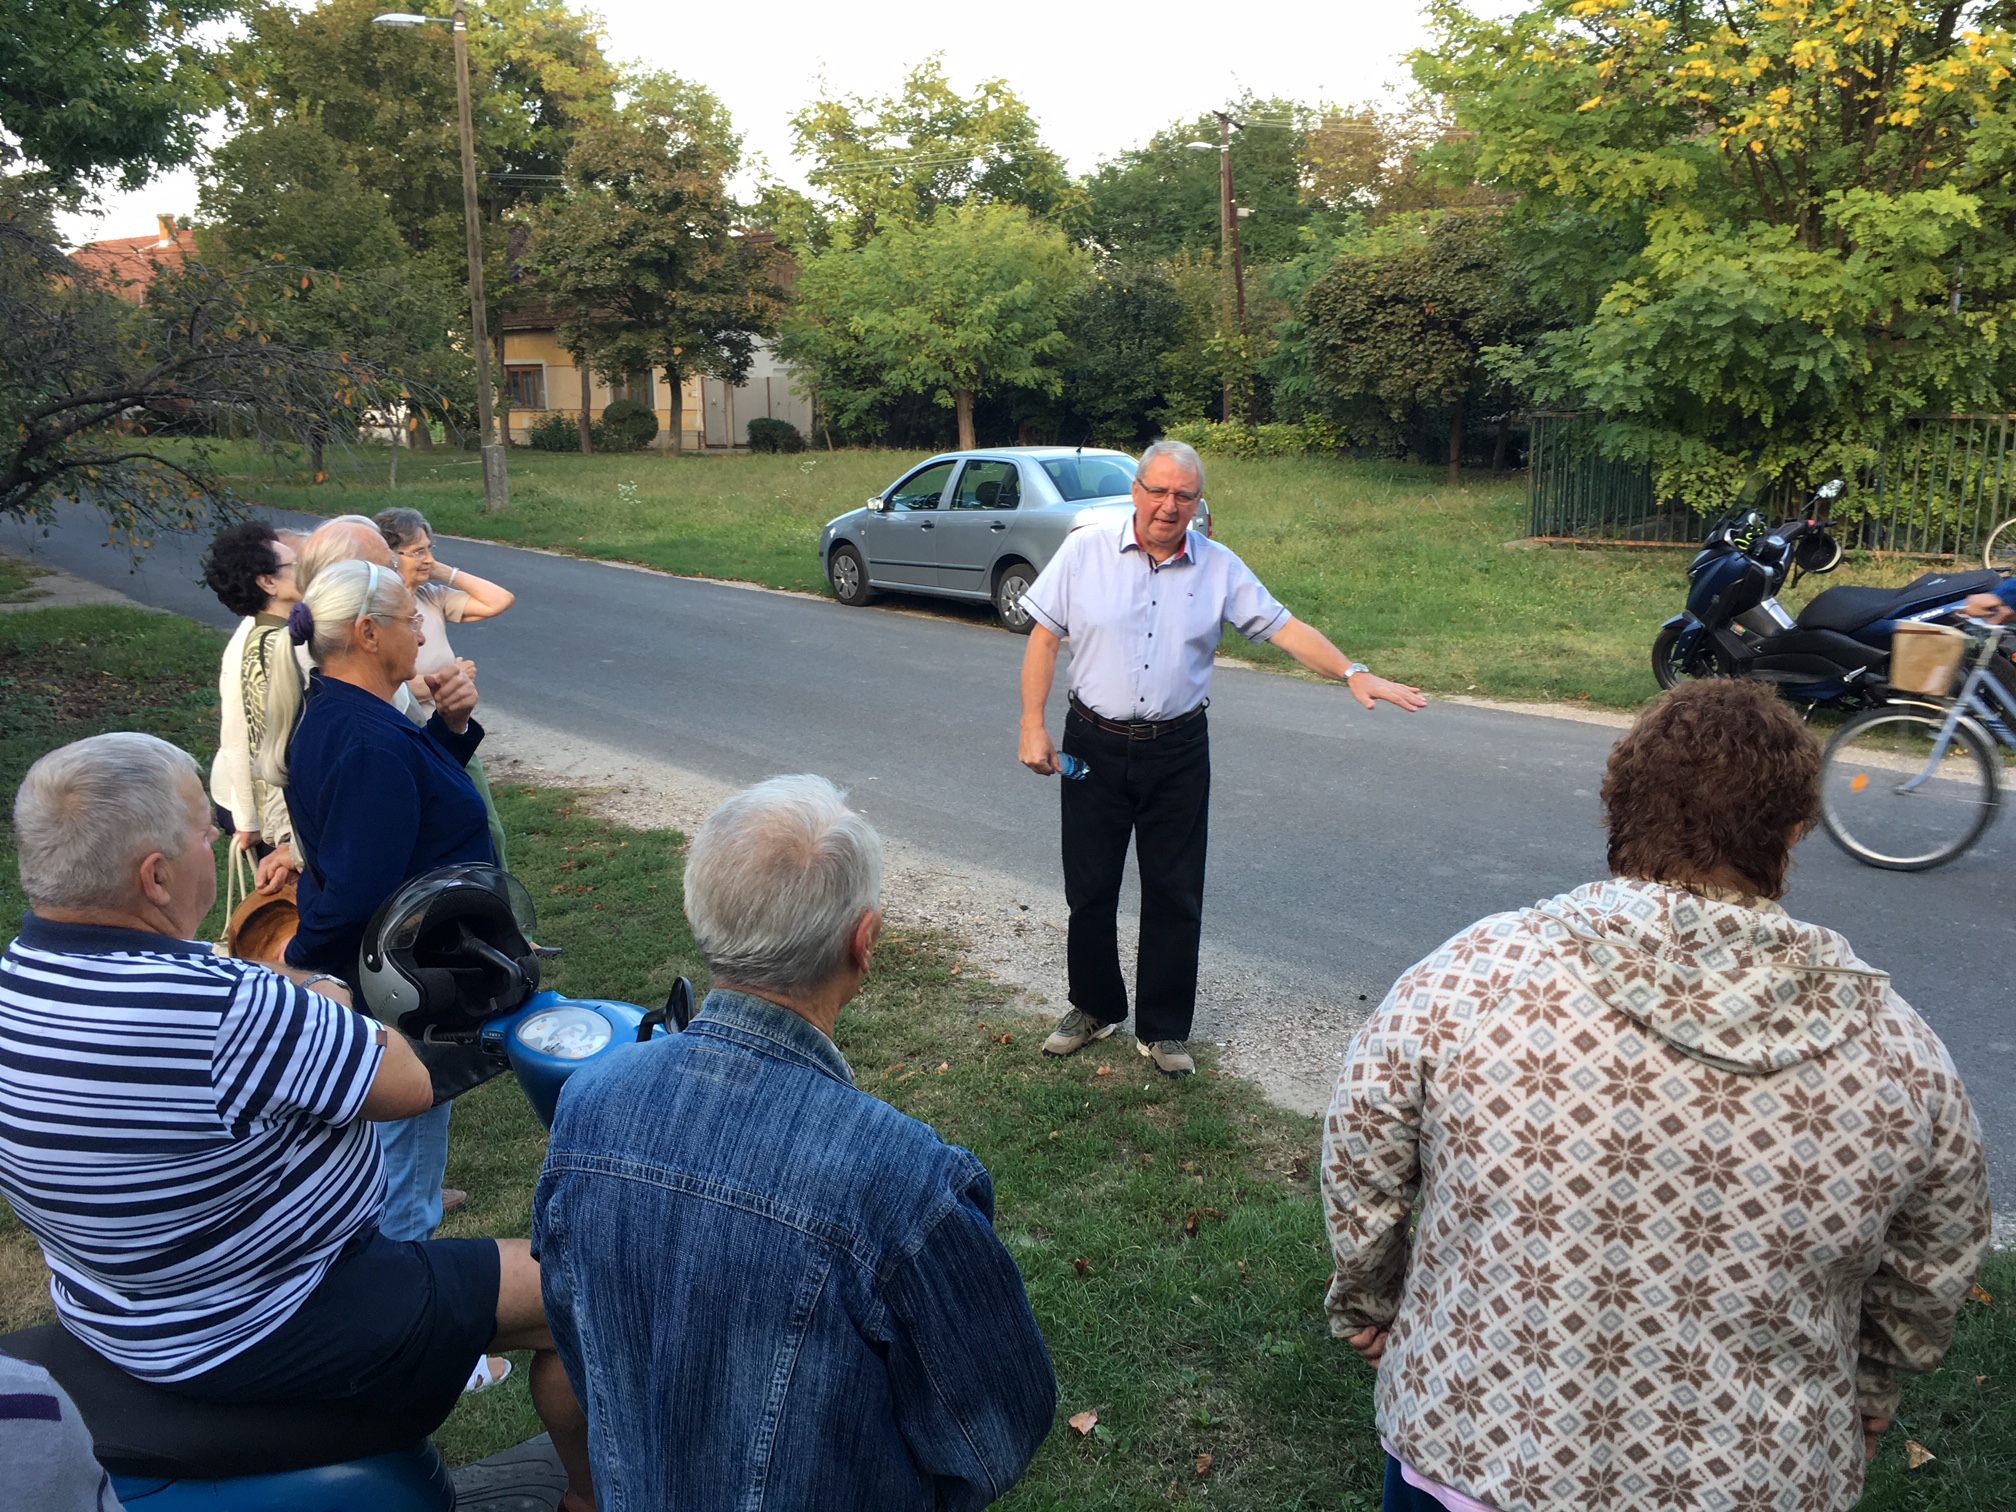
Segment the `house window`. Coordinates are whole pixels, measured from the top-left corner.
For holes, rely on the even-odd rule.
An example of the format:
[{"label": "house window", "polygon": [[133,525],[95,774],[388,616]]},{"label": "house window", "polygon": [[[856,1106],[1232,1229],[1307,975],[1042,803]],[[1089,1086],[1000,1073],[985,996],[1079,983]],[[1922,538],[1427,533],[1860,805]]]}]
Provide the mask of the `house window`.
[{"label": "house window", "polygon": [[611,387],[611,400],[632,399],[647,409],[655,409],[653,379],[649,369],[630,373],[624,381]]},{"label": "house window", "polygon": [[543,411],[546,407],[543,364],[506,365],[506,378],[510,405],[515,408]]}]

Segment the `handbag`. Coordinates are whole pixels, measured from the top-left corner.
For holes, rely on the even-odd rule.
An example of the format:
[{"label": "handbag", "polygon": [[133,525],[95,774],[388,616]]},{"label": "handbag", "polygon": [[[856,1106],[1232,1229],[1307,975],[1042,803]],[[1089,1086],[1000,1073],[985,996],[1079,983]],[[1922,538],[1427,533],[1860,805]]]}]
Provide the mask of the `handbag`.
[{"label": "handbag", "polygon": [[298,926],[298,908],[295,883],[291,881],[272,894],[259,893],[255,888],[256,875],[249,853],[233,845],[227,869],[226,903],[227,921],[219,953],[234,958],[277,964]]}]

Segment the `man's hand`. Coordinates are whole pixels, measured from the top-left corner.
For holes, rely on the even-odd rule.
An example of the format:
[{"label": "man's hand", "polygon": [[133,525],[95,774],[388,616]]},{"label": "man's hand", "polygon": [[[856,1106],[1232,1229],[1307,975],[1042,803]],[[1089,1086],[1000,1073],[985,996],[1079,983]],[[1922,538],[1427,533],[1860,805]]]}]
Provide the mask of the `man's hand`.
[{"label": "man's hand", "polygon": [[459,659],[448,667],[427,675],[425,680],[433,696],[435,708],[452,731],[459,734],[465,731],[478,702],[474,676],[474,663],[465,659]]},{"label": "man's hand", "polygon": [[1356,675],[1348,681],[1347,686],[1353,697],[1367,710],[1373,709],[1375,700],[1386,701],[1409,712],[1417,711],[1425,706],[1427,701],[1418,688],[1402,684],[1364,672]]},{"label": "man's hand", "polygon": [[1389,1330],[1369,1326],[1354,1334],[1346,1336],[1345,1342],[1358,1352],[1367,1363],[1377,1366],[1380,1362],[1389,1336]]},{"label": "man's hand", "polygon": [[1873,1461],[1878,1451],[1878,1441],[1881,1435],[1891,1427],[1891,1420],[1887,1418],[1865,1416],[1862,1420],[1865,1448],[1865,1460]]},{"label": "man's hand", "polygon": [[1996,594],[1991,592],[1971,595],[1963,603],[1962,612],[1969,616],[1996,624],[2007,623],[2012,617],[2013,610]]},{"label": "man's hand", "polygon": [[1045,726],[1023,727],[1020,735],[1018,759],[1031,770],[1039,775],[1048,776],[1057,774],[1056,749]]},{"label": "man's hand", "polygon": [[255,874],[255,890],[271,896],[298,876],[302,868],[292,855],[290,844],[283,842],[258,863]]}]

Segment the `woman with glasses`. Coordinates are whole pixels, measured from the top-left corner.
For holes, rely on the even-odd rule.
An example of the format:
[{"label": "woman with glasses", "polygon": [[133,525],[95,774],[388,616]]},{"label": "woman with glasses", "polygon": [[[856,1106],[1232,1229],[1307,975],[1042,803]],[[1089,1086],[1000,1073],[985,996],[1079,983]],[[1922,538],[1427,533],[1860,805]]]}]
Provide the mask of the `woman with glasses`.
[{"label": "woman with glasses", "polygon": [[234,848],[253,853],[259,890],[274,893],[299,871],[291,850],[291,825],[282,791],[258,777],[253,769],[268,737],[268,685],[273,676],[297,677],[285,631],[287,613],[300,596],[294,583],[295,532],[280,533],[264,521],[250,520],[227,528],[214,539],[203,560],[204,580],[226,609],[243,617],[226,647],[219,679],[221,719],[219,748],[211,770],[211,794],[220,814],[227,815]]},{"label": "woman with glasses", "polygon": [[[288,635],[308,647],[313,670],[304,707],[285,682],[275,682],[271,724],[295,731],[285,750],[268,747],[260,764],[260,775],[284,788],[305,870],[298,885],[299,926],[285,953],[287,964],[342,981],[356,997],[360,948],[368,921],[384,901],[412,877],[452,864],[491,864],[494,858],[486,806],[465,768],[482,739],[474,681],[466,665],[455,663],[425,676],[432,712],[424,728],[413,723],[393,703],[400,687],[411,681],[426,637],[414,597],[393,569],[352,559],[321,568],[287,618]],[[426,1238],[441,1221],[450,1103],[444,1102],[416,1118],[378,1125],[388,1191],[379,1229],[399,1240]]]}]

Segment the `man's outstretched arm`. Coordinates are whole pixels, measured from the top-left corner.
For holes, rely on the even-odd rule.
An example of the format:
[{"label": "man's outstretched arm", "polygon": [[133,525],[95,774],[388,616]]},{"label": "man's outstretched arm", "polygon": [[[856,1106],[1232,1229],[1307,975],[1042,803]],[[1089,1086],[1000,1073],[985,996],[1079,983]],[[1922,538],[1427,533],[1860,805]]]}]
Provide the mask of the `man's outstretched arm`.
[{"label": "man's outstretched arm", "polygon": [[[1304,666],[1322,676],[1346,683],[1348,689],[1363,707],[1371,710],[1375,700],[1384,700],[1410,712],[1424,707],[1427,701],[1417,688],[1379,677],[1367,671],[1345,681],[1351,662],[1322,632],[1292,616],[1270,639],[1271,643],[1289,654]],[[1025,712],[1026,708],[1027,664],[1025,660]]]}]

